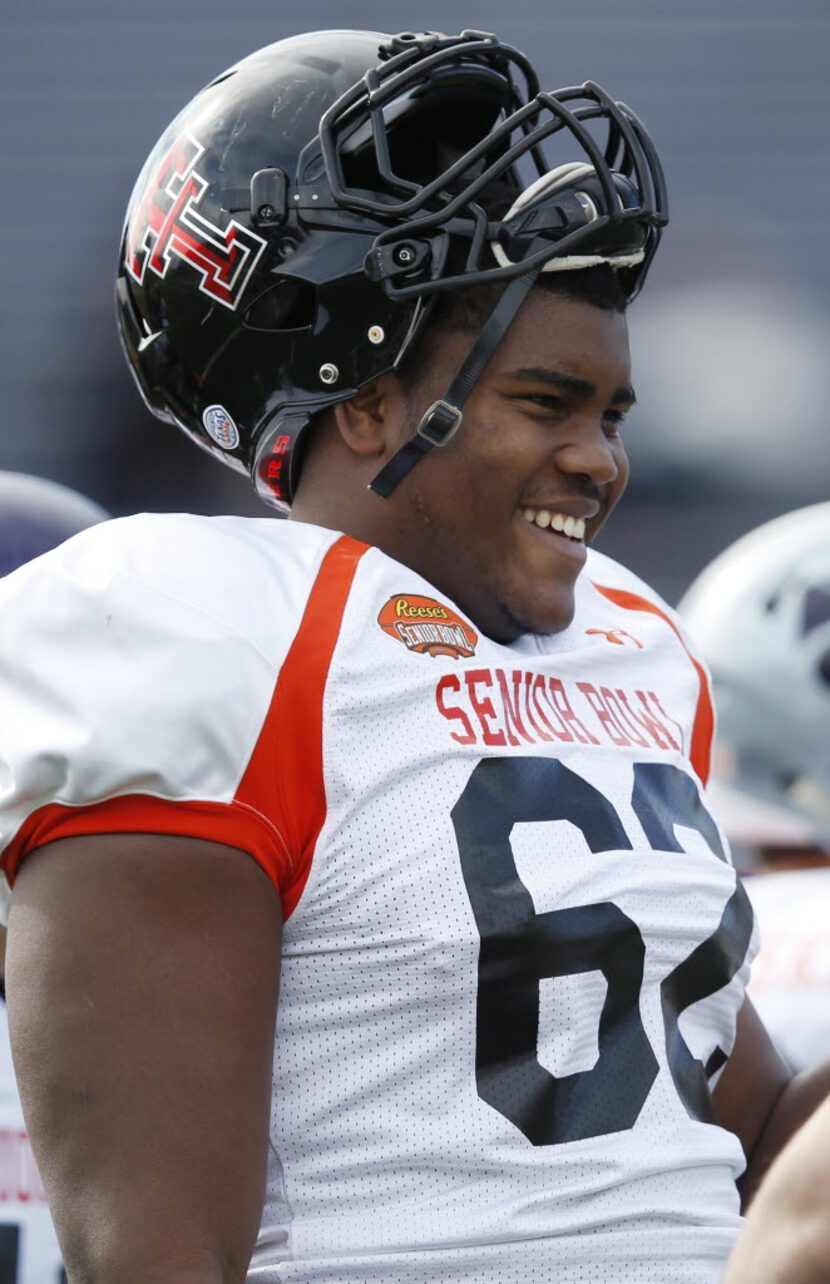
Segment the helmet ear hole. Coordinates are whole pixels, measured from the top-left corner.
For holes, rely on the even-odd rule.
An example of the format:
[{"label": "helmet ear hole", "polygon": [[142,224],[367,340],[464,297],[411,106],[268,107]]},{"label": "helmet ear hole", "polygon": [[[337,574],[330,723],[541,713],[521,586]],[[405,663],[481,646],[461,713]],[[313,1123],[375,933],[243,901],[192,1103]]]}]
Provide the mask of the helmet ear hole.
[{"label": "helmet ear hole", "polygon": [[311,329],[314,325],[317,308],[316,290],[310,283],[281,277],[274,285],[263,293],[249,306],[244,315],[244,324],[251,329],[263,331],[291,331]]},{"label": "helmet ear hole", "polygon": [[808,590],[804,599],[802,613],[801,630],[803,634],[808,634],[813,630],[830,622],[830,584],[826,585],[812,586]]}]

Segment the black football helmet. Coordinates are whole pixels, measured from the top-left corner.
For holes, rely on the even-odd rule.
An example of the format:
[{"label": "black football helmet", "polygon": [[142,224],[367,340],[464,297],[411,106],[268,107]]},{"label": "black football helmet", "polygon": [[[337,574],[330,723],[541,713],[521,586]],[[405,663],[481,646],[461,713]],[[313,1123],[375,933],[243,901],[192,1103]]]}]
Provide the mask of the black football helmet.
[{"label": "black football helmet", "polygon": [[489,34],[467,31],[459,35],[325,31],[288,38],[254,53],[215,79],[174,120],[151,153],[133,192],[125,220],[117,284],[117,309],[124,350],[145,401],[156,416],[176,424],[226,464],[251,476],[262,499],[286,511],[298,478],[302,434],[316,413],[398,366],[421,330],[439,292],[491,280],[509,283],[483,333],[446,397],[430,408],[414,439],[371,485],[385,496],[425,451],[448,440],[461,421],[463,401],[539,272],[612,263],[632,298],[641,285],[668,216],[664,182],[654,146],[634,114],[592,83],[547,94],[523,54]]}]

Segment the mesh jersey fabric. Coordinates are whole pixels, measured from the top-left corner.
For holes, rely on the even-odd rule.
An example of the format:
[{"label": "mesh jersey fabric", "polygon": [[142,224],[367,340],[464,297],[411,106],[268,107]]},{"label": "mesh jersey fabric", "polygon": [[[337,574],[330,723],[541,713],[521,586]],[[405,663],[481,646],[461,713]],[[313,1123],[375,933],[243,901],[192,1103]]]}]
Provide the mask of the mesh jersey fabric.
[{"label": "mesh jersey fabric", "polygon": [[562,1284],[715,1283],[740,1223],[735,1179],[744,1167],[739,1142],[713,1121],[708,1092],[730,1051],[753,950],[751,910],[702,795],[712,734],[708,682],[673,613],[632,574],[593,551],[578,582],[573,623],[559,634],[500,645],[484,637],[445,595],[385,554],[318,527],[253,519],[141,516],[85,533],[0,584],[0,820],[8,881],[29,849],[62,834],[145,827],[214,838],[252,852],[281,893],[286,914],[266,1205],[249,1279],[265,1284],[353,1284],[386,1281],[506,1284],[530,1278]]}]

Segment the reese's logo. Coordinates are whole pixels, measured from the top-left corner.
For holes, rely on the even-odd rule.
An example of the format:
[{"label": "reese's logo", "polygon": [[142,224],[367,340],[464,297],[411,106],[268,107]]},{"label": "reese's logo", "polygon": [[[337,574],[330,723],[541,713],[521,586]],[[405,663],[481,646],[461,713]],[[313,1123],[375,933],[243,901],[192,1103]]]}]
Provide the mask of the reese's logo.
[{"label": "reese's logo", "polygon": [[441,655],[466,658],[474,655],[478,637],[475,631],[450,608],[431,598],[415,595],[394,595],[384,605],[378,615],[378,623],[387,634],[403,643],[409,650],[422,654]]}]

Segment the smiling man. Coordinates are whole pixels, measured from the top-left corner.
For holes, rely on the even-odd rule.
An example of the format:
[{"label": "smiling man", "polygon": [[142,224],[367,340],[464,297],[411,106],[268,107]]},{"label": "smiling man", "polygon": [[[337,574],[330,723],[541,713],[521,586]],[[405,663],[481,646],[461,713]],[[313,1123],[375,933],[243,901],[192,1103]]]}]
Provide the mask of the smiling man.
[{"label": "smiling man", "polygon": [[[472,287],[455,308],[451,296],[403,370],[374,380],[360,394],[333,408],[314,433],[291,515],[299,520],[353,532],[412,569],[453,598],[491,639],[508,643],[527,633],[557,633],[572,621],[576,580],[585,565],[588,545],[620,497],[628,478],[628,462],[619,431],[633,400],[625,313],[626,295],[607,264],[587,271],[551,276],[530,293],[473,390],[465,408],[465,428],[441,451],[433,451],[385,504],[369,488],[383,460],[409,440],[429,407],[441,396],[464,361],[497,296],[492,287]],[[342,485],[348,469],[354,484]]]},{"label": "smiling man", "polygon": [[72,1279],[100,1284],[489,1284],[716,1283],[740,1223],[737,1183],[749,1159],[749,1183],[826,1087],[826,1075],[791,1083],[745,999],[753,919],[704,796],[713,721],[707,679],[670,610],[632,574],[588,547],[626,486],[621,424],[633,401],[625,316],[667,221],[662,175],[651,140],[633,114],[594,85],[543,94],[525,57],[493,37],[335,32],[294,37],[254,54],[209,85],[170,126],[142,171],[127,215],[117,290],[124,351],[149,407],[252,481],[291,521],[144,515],[80,537],[3,585],[0,667],[3,868],[11,890],[9,977],[13,1042],[31,1131]]}]

